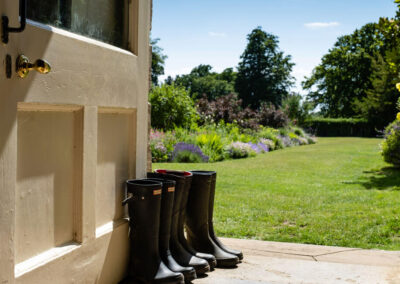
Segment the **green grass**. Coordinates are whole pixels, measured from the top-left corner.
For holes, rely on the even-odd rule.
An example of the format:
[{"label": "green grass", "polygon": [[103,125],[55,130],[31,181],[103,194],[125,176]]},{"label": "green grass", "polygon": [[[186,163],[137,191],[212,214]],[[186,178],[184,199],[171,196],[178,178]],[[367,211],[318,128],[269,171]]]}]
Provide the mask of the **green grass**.
[{"label": "green grass", "polygon": [[227,161],[209,164],[154,164],[153,168],[165,168],[187,170],[194,169],[213,170],[217,171],[217,185],[215,209],[215,229],[220,236],[277,241],[364,248],[375,248],[393,250],[400,250],[400,171],[383,162],[379,152],[380,139],[350,138],[319,138],[319,144],[290,148],[260,155],[254,158]]}]

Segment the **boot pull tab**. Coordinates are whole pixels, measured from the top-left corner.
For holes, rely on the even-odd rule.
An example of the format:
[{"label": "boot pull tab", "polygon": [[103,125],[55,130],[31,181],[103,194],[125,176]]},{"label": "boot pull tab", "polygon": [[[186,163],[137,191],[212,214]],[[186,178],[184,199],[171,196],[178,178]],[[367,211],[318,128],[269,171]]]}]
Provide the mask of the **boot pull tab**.
[{"label": "boot pull tab", "polygon": [[122,206],[125,206],[132,198],[133,200],[133,194],[132,193],[128,193],[128,197],[124,200],[122,202]]}]

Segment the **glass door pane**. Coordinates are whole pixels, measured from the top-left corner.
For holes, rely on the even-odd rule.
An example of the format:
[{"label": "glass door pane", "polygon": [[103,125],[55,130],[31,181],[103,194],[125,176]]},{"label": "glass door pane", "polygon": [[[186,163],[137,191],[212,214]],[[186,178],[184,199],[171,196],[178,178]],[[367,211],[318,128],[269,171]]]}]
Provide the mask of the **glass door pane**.
[{"label": "glass door pane", "polygon": [[128,0],[28,0],[28,17],[29,19],[60,28],[114,45],[126,49],[128,48],[128,5]]}]

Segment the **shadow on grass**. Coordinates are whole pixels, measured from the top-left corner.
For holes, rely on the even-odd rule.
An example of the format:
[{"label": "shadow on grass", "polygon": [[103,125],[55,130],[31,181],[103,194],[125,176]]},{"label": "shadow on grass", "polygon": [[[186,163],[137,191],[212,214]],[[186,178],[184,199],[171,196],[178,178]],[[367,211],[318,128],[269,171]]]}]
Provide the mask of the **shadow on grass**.
[{"label": "shadow on grass", "polygon": [[366,171],[362,172],[367,175],[362,177],[362,180],[353,182],[343,182],[349,184],[359,184],[363,186],[363,187],[367,189],[388,190],[400,190],[400,168],[394,167],[385,167],[383,168],[374,170]]}]

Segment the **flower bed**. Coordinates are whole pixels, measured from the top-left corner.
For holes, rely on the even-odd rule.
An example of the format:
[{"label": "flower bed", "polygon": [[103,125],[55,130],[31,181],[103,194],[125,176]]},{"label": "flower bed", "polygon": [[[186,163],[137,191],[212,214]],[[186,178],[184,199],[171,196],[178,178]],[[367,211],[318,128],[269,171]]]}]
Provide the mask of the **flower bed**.
[{"label": "flower bed", "polygon": [[178,128],[172,131],[165,132],[152,129],[150,137],[150,144],[153,162],[172,162],[181,163],[185,162],[196,163],[216,162],[228,159],[235,159],[251,157],[287,147],[304,145],[316,143],[316,139],[297,127],[291,127],[280,129],[262,127],[258,130],[244,129],[240,129],[236,124],[230,124],[220,123],[218,124],[212,124],[189,130]]}]

